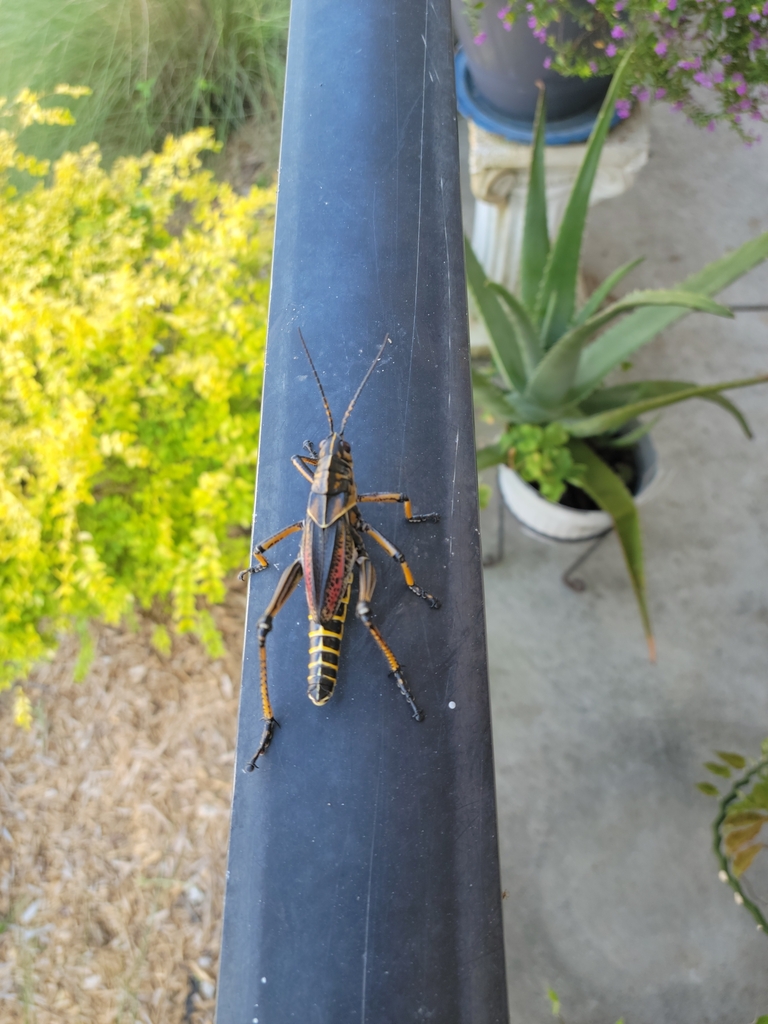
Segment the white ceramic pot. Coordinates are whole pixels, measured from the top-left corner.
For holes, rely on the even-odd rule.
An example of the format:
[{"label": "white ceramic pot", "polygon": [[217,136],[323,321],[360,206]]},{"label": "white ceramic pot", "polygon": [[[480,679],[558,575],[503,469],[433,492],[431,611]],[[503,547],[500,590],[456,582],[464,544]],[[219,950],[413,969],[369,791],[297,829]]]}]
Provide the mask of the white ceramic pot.
[{"label": "white ceramic pot", "polygon": [[[553,503],[542,497],[536,489],[520,477],[515,471],[504,465],[500,465],[498,477],[500,490],[507,508],[523,527],[538,537],[558,541],[570,542],[594,539],[608,532],[612,527],[612,521],[609,515],[601,510],[584,511]],[[644,503],[651,494],[659,480],[657,452],[647,434],[638,442],[635,451],[638,462],[639,478],[635,499],[638,504]]]}]

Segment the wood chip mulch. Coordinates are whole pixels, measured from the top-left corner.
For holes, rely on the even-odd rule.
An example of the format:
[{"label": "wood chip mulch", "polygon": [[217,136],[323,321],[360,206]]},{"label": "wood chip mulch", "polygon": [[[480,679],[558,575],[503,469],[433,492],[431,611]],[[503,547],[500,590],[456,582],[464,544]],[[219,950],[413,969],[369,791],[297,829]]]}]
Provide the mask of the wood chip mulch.
[{"label": "wood chip mulch", "polygon": [[25,687],[35,707],[35,725],[27,734],[13,724],[11,694],[0,694],[0,1019],[6,1024],[51,1024],[62,1021],[95,1024],[141,1021],[150,1024],[208,1024],[213,1021],[230,806],[245,595],[243,585],[231,585],[225,605],[213,611],[228,647],[226,657],[212,661],[193,637],[174,638],[172,653],[164,658],[150,645],[153,623],[142,620],[138,629],[95,627],[96,655],[86,681],[72,682],[78,641],[66,638],[54,660],[38,668]]}]

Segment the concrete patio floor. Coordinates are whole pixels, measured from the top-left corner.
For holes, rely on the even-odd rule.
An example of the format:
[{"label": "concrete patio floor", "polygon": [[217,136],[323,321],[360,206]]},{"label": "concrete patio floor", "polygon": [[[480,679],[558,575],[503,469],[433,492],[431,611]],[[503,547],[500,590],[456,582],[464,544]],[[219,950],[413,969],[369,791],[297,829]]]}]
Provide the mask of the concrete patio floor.
[{"label": "concrete patio floor", "polygon": [[[581,595],[566,589],[559,576],[583,546],[548,546],[524,536],[507,514],[505,560],[485,573],[500,834],[511,1024],[537,1024],[552,1020],[546,991],[556,989],[567,1024],[712,1024],[748,1024],[768,1009],[768,941],[718,878],[709,830],[717,805],[694,789],[714,748],[757,755],[768,727],[768,385],[732,394],[747,415],[757,436],[748,442],[728,414],[701,401],[667,411],[653,432],[665,480],[656,498],[642,509],[649,597],[659,651],[657,665],[648,663],[640,624],[618,545],[611,536],[580,573],[588,585]],[[666,107],[654,109],[651,159],[631,191],[592,210],[582,267],[597,280],[636,255],[648,257],[620,289],[667,286],[761,231],[768,230],[768,141],[749,149],[724,128],[712,134],[695,129]],[[710,382],[768,371],[768,313],[742,313],[732,322],[692,314],[642,351],[624,379],[665,377]],[[723,294],[732,303],[768,303],[768,267],[762,266]],[[768,903],[768,876],[756,861],[755,892]],[[495,544],[495,515],[483,513],[487,549]]]}]

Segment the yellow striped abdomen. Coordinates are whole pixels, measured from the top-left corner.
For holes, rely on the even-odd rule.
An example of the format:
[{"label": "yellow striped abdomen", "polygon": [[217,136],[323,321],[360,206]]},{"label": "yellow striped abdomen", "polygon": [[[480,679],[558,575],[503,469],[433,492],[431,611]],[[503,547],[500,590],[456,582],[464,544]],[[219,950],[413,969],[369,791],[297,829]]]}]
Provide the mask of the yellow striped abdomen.
[{"label": "yellow striped abdomen", "polygon": [[327,623],[319,624],[310,617],[309,648],[308,697],[314,704],[321,705],[327,702],[331,697],[337,681],[339,660],[346,616],[350,597],[351,585],[348,585],[337,612]]}]

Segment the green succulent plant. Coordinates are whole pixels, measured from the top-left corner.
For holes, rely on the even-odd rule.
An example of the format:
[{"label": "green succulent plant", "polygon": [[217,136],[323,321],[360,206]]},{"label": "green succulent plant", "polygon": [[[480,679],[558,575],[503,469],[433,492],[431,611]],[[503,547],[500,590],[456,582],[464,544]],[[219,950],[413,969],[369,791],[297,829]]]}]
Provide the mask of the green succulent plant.
[{"label": "green succulent plant", "polygon": [[[467,279],[472,297],[488,331],[495,375],[474,371],[475,404],[504,425],[499,441],[477,451],[480,470],[499,463],[515,464],[515,439],[521,425],[557,425],[561,432],[560,480],[578,474],[578,486],[612,519],[624,553],[652,659],[656,652],[647,605],[640,525],[631,491],[601,455],[612,446],[634,444],[653,424],[636,425],[639,416],[691,398],[704,398],[731,413],[749,438],[752,433],[741,411],[721,392],[768,381],[768,375],[704,385],[674,380],[651,380],[605,386],[604,379],[658,333],[692,310],[732,318],[731,310],[710,298],[768,256],[768,231],[692,275],[674,289],[636,291],[606,305],[610,293],[641,260],[635,260],[617,269],[597,288],[582,307],[577,309],[576,292],[580,251],[591,189],[630,53],[616,72],[591,136],[557,238],[550,244],[547,223],[544,158],[545,96],[541,94],[536,115],[521,260],[520,297],[488,279],[468,242],[466,246]],[[544,486],[537,481],[544,496],[557,501],[558,486]],[[563,447],[572,457],[566,464],[561,457]]]}]

